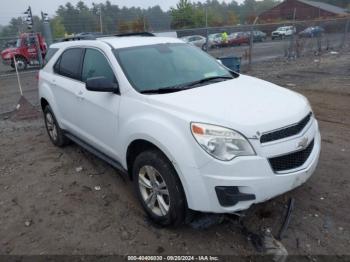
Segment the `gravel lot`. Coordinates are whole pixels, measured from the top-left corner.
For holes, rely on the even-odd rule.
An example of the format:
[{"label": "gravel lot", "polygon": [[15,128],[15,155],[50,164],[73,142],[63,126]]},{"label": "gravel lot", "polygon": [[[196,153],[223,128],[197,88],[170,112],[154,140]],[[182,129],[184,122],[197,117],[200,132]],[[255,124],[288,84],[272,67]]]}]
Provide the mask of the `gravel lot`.
[{"label": "gravel lot", "polygon": [[[205,229],[195,229],[188,224],[176,229],[163,229],[151,224],[145,216],[133,192],[131,184],[105,163],[73,144],[63,149],[56,148],[50,143],[41,118],[29,120],[19,120],[8,114],[1,114],[0,124],[0,254],[121,254],[162,254],[252,255],[257,253],[250,241],[242,234],[237,224],[225,221]],[[244,220],[247,227],[255,232],[260,232],[264,228],[271,228],[273,233],[278,232],[289,197],[295,198],[295,206],[288,231],[282,242],[290,254],[307,255],[311,260],[314,255],[350,255],[350,221],[348,216],[350,192],[350,51],[344,51],[335,55],[328,53],[320,57],[305,57],[295,61],[286,62],[282,59],[254,64],[254,68],[247,73],[284,86],[302,93],[310,99],[315,115],[319,120],[322,136],[322,151],[319,165],[315,173],[307,183],[289,193],[253,207],[247,211]],[[16,105],[19,98],[15,77],[0,78],[0,113],[12,110]],[[33,105],[38,105],[35,74],[27,73],[21,77],[25,96]]]}]

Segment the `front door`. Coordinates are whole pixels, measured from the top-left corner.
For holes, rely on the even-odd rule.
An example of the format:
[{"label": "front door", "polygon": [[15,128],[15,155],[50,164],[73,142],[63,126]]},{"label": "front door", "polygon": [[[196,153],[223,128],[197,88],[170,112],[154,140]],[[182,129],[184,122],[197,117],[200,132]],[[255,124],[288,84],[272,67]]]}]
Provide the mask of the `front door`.
[{"label": "front door", "polygon": [[[84,88],[79,95],[80,99],[77,105],[79,109],[77,113],[78,115],[76,120],[80,127],[84,132],[84,140],[99,150],[108,155],[113,157],[117,160],[120,160],[116,148],[118,119],[118,113],[120,101],[120,95],[109,92],[103,92],[89,91]],[[111,65],[107,57],[101,50],[92,48],[86,48],[82,69],[82,82],[86,82],[88,78],[99,77],[104,77],[111,81],[116,82],[116,77]]]},{"label": "front door", "polygon": [[39,63],[38,56],[37,48],[36,43],[36,37],[35,35],[31,35],[28,37],[27,44],[27,50],[29,59],[31,64],[37,64]]}]

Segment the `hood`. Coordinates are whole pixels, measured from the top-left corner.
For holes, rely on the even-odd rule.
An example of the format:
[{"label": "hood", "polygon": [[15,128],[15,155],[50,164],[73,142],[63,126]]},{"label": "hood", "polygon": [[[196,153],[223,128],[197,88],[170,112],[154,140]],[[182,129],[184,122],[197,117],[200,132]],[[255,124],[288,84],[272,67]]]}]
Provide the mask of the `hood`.
[{"label": "hood", "polygon": [[7,55],[10,54],[17,53],[18,49],[13,47],[9,47],[11,48],[4,49],[1,53],[1,57],[3,58]]},{"label": "hood", "polygon": [[262,133],[293,124],[299,121],[309,113],[311,109],[306,98],[297,93],[262,80],[248,76],[240,75],[238,78],[174,93],[155,95],[149,95],[148,100],[152,105],[162,107],[163,110],[171,110],[176,115],[189,121],[198,122],[203,122],[228,127],[236,130],[244,134],[249,138],[255,137],[258,132]]}]

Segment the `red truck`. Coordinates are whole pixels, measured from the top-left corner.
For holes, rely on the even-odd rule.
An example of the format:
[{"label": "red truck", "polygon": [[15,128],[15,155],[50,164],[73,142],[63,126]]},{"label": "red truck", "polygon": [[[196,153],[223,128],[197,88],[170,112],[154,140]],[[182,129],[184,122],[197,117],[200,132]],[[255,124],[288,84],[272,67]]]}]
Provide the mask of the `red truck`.
[{"label": "red truck", "polygon": [[4,64],[12,67],[12,68],[16,67],[14,65],[13,57],[15,57],[17,63],[17,67],[20,71],[26,69],[28,65],[39,65],[38,54],[36,44],[38,38],[38,44],[40,48],[42,54],[42,58],[44,58],[46,54],[47,46],[43,37],[40,33],[22,33],[17,40],[16,45],[12,47],[6,49],[1,52],[1,57]]}]

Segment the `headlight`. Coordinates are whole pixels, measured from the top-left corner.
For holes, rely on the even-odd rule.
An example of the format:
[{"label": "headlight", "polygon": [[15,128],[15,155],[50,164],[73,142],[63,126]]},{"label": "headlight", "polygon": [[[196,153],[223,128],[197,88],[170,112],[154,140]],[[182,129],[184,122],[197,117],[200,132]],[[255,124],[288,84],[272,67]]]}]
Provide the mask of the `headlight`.
[{"label": "headlight", "polygon": [[237,156],[243,156],[256,155],[252,147],[245,137],[244,137],[239,133],[231,129],[213,125],[198,123],[191,123],[191,131],[194,137],[199,144],[207,153],[216,158],[220,160],[227,161],[231,160]]}]

